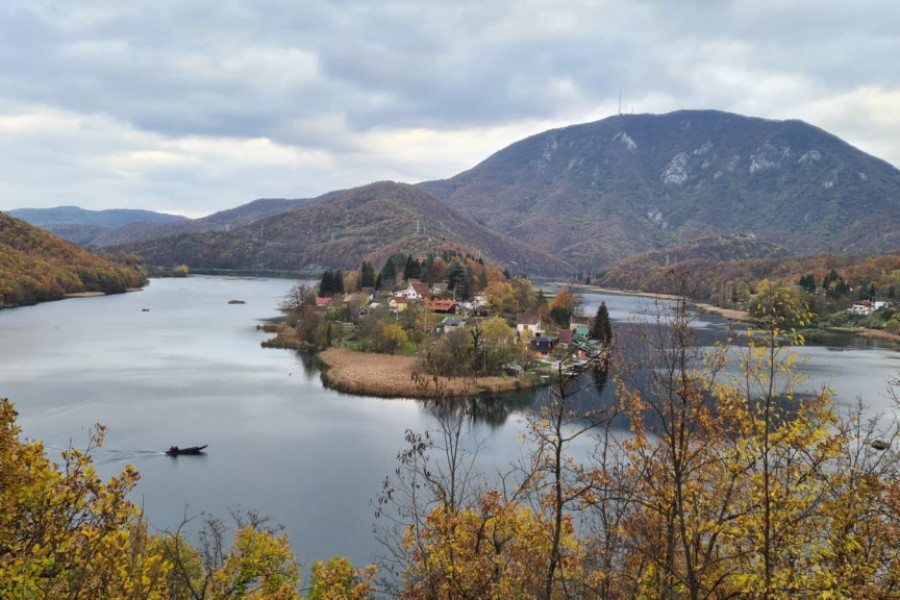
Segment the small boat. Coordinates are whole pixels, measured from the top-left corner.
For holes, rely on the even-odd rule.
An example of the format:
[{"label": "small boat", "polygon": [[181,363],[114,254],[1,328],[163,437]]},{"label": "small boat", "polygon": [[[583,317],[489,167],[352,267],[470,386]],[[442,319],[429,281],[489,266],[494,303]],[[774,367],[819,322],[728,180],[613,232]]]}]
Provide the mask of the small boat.
[{"label": "small boat", "polygon": [[207,445],[197,446],[192,447],[180,448],[177,446],[172,446],[164,453],[170,456],[187,455],[193,455],[202,454]]}]

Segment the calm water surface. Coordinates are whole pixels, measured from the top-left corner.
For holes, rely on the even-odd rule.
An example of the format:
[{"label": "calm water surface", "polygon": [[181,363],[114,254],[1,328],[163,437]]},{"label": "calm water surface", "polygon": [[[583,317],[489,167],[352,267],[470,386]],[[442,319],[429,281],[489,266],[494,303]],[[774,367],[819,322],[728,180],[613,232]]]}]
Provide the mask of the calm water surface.
[{"label": "calm water surface", "polygon": [[[324,389],[315,368],[308,368],[295,352],[260,348],[265,336],[256,325],[279,316],[277,305],[294,282],[280,279],[193,277],[155,280],[142,291],[123,295],[68,300],[0,312],[0,395],[15,401],[24,437],[43,440],[51,452],[86,443],[88,429],[97,421],[109,427],[105,445],[95,455],[101,474],[107,477],[134,463],[142,476],[133,500],[143,505],[149,523],[160,529],[175,529],[185,517],[205,513],[224,517],[230,507],[252,508],[282,524],[304,563],[341,553],[357,564],[369,563],[380,549],[371,532],[374,511],[370,504],[386,475],[392,474],[406,428],[422,432],[435,422],[421,403],[411,399],[382,399],[348,396]],[[850,403],[859,395],[872,407],[889,411],[884,382],[900,368],[900,352],[893,348],[855,341],[850,345],[806,348],[811,385],[828,384],[836,390],[839,402]],[[471,424],[470,441],[485,440],[479,458],[484,468],[503,467],[519,452],[522,415],[535,398],[526,396],[486,402],[486,419]],[[593,315],[601,300],[606,302],[613,321],[625,321],[643,310],[653,311],[653,302],[631,297],[585,294],[586,313]],[[161,453],[170,445],[210,445],[206,456],[172,458]],[[725,323],[712,317],[697,324],[705,336],[722,336]],[[612,398],[611,384],[602,389],[603,397]]]}]

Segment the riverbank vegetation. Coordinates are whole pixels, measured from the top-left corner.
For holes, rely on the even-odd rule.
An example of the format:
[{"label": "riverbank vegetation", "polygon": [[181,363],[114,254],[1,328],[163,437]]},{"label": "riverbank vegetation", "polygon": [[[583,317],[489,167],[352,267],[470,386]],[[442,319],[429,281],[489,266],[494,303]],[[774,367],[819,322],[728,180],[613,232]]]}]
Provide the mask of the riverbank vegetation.
[{"label": "riverbank vegetation", "polygon": [[[430,398],[446,396],[467,397],[477,394],[494,395],[514,391],[542,383],[539,379],[493,376],[426,376],[421,371],[419,361],[413,357],[358,352],[344,348],[331,348],[318,355],[325,368],[323,378],[330,387],[343,392],[370,396]],[[423,379],[427,379],[430,385],[422,385]]]},{"label": "riverbank vegetation", "polygon": [[[808,305],[814,328],[837,327],[862,328],[893,335],[896,341],[900,339],[900,251],[864,256],[845,256],[826,254],[807,257],[788,257],[774,249],[771,259],[742,259],[739,253],[726,260],[719,259],[720,251],[713,258],[698,254],[704,245],[696,245],[673,252],[655,251],[626,259],[601,272],[580,274],[579,282],[621,289],[663,294],[674,293],[670,284],[676,274],[687,276],[692,282],[691,287],[683,291],[690,299],[724,309],[748,311],[762,287],[773,285],[789,287]],[[730,243],[737,243],[745,238],[738,236]],[[717,240],[720,246],[727,241]]]},{"label": "riverbank vegetation", "polygon": [[[288,347],[297,342],[321,350],[336,348],[357,352],[360,368],[350,369],[343,353],[322,353],[323,363],[338,369],[324,373],[326,382],[343,390],[375,395],[415,396],[420,392],[410,376],[401,383],[393,374],[412,370],[418,374],[459,380],[448,384],[448,389],[490,392],[508,391],[542,384],[562,359],[598,355],[612,340],[612,330],[605,304],[593,321],[600,323],[591,328],[592,320],[581,317],[581,298],[567,286],[548,299],[540,289],[536,293],[527,279],[516,278],[473,256],[447,252],[442,255],[419,258],[401,254],[391,256],[379,272],[364,261],[359,270],[347,273],[326,270],[317,284],[299,283],[292,288],[281,305],[288,323],[265,346]],[[391,370],[360,370],[362,363],[392,363],[383,355],[396,356]],[[461,384],[477,379],[475,387]],[[538,349],[533,343],[544,340]]]}]

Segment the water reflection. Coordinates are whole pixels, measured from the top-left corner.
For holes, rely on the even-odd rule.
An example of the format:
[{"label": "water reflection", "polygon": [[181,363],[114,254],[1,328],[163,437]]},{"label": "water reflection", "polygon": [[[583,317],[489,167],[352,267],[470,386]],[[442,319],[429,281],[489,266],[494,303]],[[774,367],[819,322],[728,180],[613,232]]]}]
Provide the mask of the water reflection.
[{"label": "water reflection", "polygon": [[424,410],[440,422],[448,417],[450,413],[461,413],[471,425],[485,425],[492,429],[500,428],[505,425],[509,417],[516,413],[522,413],[531,407],[538,392],[534,390],[522,390],[501,396],[492,396],[478,395],[467,398],[435,399],[420,400]]},{"label": "water reflection", "polygon": [[303,373],[308,380],[319,377],[321,376],[319,359],[317,357],[315,351],[308,349],[297,351],[297,356],[303,367]]}]

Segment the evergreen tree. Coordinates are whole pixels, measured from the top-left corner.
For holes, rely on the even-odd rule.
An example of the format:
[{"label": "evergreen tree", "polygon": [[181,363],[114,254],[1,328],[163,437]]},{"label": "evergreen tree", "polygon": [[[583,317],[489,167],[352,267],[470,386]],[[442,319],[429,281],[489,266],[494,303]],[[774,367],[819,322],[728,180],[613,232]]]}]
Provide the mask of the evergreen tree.
[{"label": "evergreen tree", "polygon": [[359,286],[360,288],[367,287],[375,287],[376,279],[374,267],[370,262],[363,261],[360,271]]},{"label": "evergreen tree", "polygon": [[331,286],[332,274],[330,269],[326,269],[323,273],[319,283],[318,294],[319,297],[327,297]]},{"label": "evergreen tree", "polygon": [[870,296],[869,289],[870,285],[867,279],[863,278],[860,284],[858,292],[858,299],[863,300],[868,299]]},{"label": "evergreen tree", "polygon": [[435,258],[433,254],[429,254],[424,261],[421,266],[420,271],[420,278],[424,281],[430,286],[434,283],[432,271],[434,266]]},{"label": "evergreen tree", "polygon": [[459,283],[464,283],[466,275],[466,270],[462,263],[455,259],[451,264],[447,271],[446,277],[447,281],[447,286],[449,290],[454,290]]},{"label": "evergreen tree", "polygon": [[607,308],[604,300],[598,308],[589,333],[589,337],[598,341],[605,345],[610,343],[612,339],[612,328]]},{"label": "evergreen tree", "polygon": [[396,268],[393,261],[389,258],[384,265],[379,275],[383,283],[389,281],[396,280],[397,273],[396,272]]},{"label": "evergreen tree", "polygon": [[405,265],[404,272],[404,279],[408,280],[413,279],[421,279],[421,267],[419,262],[412,255],[408,255]]},{"label": "evergreen tree", "polygon": [[541,307],[547,303],[546,297],[543,289],[538,289],[538,291],[535,300],[535,305],[537,310],[539,311]]},{"label": "evergreen tree", "polygon": [[319,284],[319,297],[331,297],[337,294],[342,294],[344,290],[343,287],[343,274],[341,270],[333,271],[329,269],[326,269]]},{"label": "evergreen tree", "polygon": [[798,284],[803,289],[809,293],[814,293],[817,285],[815,277],[813,274],[808,274],[800,277]]}]

